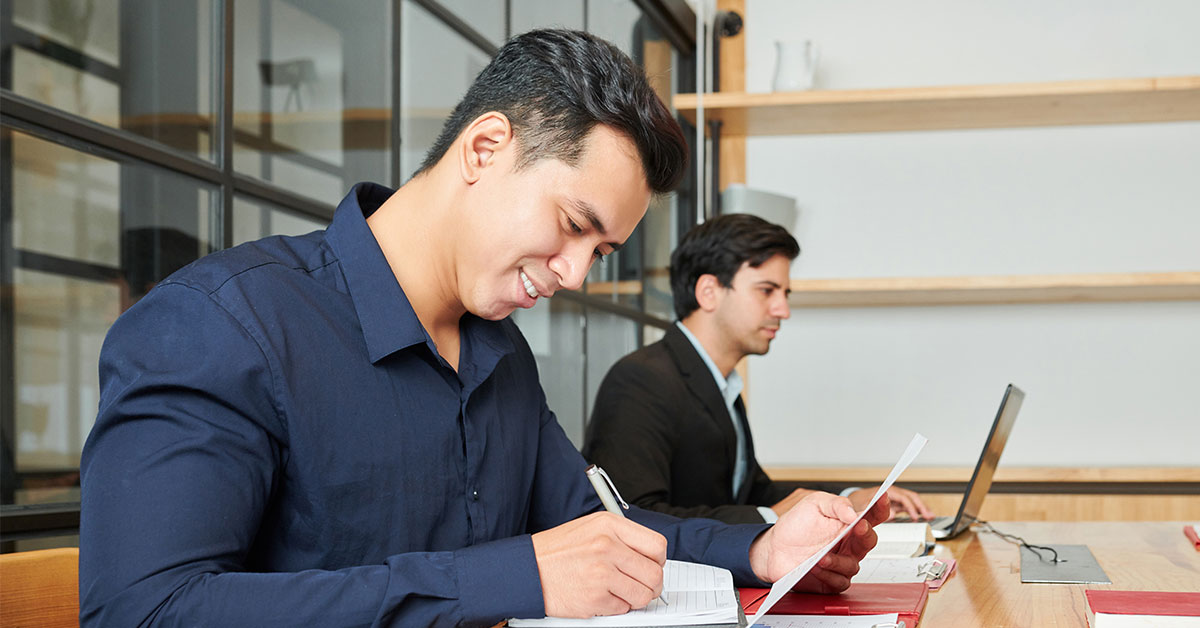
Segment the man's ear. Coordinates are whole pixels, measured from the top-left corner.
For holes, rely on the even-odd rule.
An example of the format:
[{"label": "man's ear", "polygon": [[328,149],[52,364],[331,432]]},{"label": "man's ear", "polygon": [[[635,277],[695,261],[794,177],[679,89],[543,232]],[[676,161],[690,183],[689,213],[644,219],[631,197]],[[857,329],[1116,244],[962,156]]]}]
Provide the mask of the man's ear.
[{"label": "man's ear", "polygon": [[715,275],[711,274],[703,274],[697,280],[695,288],[695,297],[700,309],[706,312],[711,312],[715,310],[719,304],[721,296],[723,292],[723,288]]},{"label": "man's ear", "polygon": [[462,133],[459,154],[459,169],[464,180],[469,184],[475,183],[482,175],[483,171],[494,163],[497,153],[510,146],[513,140],[512,126],[504,114],[497,112],[488,112],[473,120]]}]

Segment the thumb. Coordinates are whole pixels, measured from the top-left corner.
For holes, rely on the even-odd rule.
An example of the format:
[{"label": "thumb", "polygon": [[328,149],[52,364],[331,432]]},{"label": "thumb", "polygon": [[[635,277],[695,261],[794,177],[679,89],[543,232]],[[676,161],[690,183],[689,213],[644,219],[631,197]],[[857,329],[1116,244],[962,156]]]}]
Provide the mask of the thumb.
[{"label": "thumb", "polygon": [[832,519],[839,520],[844,523],[850,523],[857,519],[858,514],[847,497],[831,497],[830,499],[824,500],[820,503],[819,511],[825,516]]}]

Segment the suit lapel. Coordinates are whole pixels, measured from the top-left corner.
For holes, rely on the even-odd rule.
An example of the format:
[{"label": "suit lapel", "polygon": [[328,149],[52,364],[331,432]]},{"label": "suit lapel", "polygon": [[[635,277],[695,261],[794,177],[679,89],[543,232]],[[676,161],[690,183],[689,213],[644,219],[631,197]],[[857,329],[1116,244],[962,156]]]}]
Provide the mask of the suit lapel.
[{"label": "suit lapel", "polygon": [[732,469],[736,462],[736,451],[737,437],[723,398],[711,372],[691,342],[678,327],[673,325],[665,334],[663,341],[668,349],[689,390],[707,411],[709,419],[715,422],[724,437],[729,467]]}]

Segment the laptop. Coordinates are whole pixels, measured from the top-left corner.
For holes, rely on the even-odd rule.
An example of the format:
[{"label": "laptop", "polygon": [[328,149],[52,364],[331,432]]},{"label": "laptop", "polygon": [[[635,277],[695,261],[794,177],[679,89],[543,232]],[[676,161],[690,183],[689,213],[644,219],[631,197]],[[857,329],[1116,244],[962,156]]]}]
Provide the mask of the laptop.
[{"label": "laptop", "polygon": [[955,517],[946,516],[938,517],[929,522],[934,539],[946,539],[954,537],[970,527],[975,521],[991,485],[994,473],[1024,398],[1024,392],[1014,385],[1008,384],[990,431],[972,476],[968,484],[961,504]]}]

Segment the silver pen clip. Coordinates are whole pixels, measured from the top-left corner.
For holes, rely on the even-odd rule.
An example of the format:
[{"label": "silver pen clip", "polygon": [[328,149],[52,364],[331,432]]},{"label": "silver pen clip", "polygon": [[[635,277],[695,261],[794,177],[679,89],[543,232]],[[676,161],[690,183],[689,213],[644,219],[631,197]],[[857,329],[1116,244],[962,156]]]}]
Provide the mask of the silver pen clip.
[{"label": "silver pen clip", "polygon": [[615,485],[603,468],[596,465],[596,471],[603,479],[613,493],[620,505],[625,510],[629,510],[629,506],[623,499]]}]

